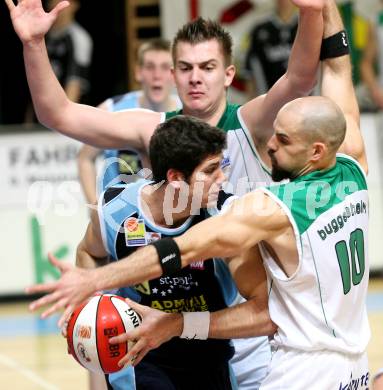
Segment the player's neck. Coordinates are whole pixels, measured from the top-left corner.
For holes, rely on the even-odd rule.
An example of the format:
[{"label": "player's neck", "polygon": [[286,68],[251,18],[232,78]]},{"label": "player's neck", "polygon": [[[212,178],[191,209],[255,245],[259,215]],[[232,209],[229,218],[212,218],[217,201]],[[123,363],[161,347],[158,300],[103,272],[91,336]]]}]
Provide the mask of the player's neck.
[{"label": "player's neck", "polygon": [[[145,187],[141,193],[141,207],[146,217],[147,217],[156,225],[168,228],[175,228],[183,224],[191,214],[189,202],[185,202],[187,203],[185,207],[178,206],[184,204],[184,199],[181,199],[179,195],[179,191],[174,191],[168,188],[169,185],[165,184],[159,185],[150,185]],[[181,211],[177,211],[181,207]]]},{"label": "player's neck", "polygon": [[324,159],[321,160],[314,163],[309,163],[294,177],[298,177],[306,175],[312,172],[319,171],[324,171],[330,169],[334,167],[336,163],[336,156],[329,156],[328,158]]},{"label": "player's neck", "polygon": [[184,115],[189,115],[197,118],[207,123],[212,126],[217,126],[221,118],[224,113],[226,108],[227,103],[226,98],[222,99],[215,104],[211,105],[208,109],[203,110],[193,110],[189,108],[184,106],[183,111]]}]

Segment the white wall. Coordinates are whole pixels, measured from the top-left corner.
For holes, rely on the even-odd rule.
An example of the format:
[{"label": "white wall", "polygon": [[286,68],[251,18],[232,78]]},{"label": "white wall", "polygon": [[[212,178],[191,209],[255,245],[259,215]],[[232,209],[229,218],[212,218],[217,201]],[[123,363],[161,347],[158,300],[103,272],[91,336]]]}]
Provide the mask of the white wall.
[{"label": "white wall", "polygon": [[47,251],[57,253],[61,259],[73,261],[77,244],[83,235],[88,221],[88,214],[77,178],[76,156],[80,143],[54,133],[45,132],[30,134],[6,135],[0,136],[0,278],[0,295],[21,294],[26,286],[39,281],[48,280],[54,277],[53,270],[47,260]]}]

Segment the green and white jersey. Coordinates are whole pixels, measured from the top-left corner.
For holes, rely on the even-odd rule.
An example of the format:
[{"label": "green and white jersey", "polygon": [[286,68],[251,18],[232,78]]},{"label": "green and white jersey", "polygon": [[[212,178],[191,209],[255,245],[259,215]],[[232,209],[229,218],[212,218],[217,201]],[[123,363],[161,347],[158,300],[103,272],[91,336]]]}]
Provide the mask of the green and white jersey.
[{"label": "green and white jersey", "polygon": [[[250,191],[260,187],[272,184],[271,176],[271,172],[263,162],[258,154],[250,133],[246,126],[241,114],[241,106],[237,105],[228,104],[224,113],[216,126],[227,133],[227,148],[224,152],[224,157],[222,162],[222,166],[227,172],[229,185],[224,188],[226,192],[233,193],[239,196],[243,195]],[[182,114],[182,110],[166,113],[166,119]]]},{"label": "green and white jersey", "polygon": [[354,354],[364,352],[370,336],[370,332],[365,303],[367,292],[369,268],[368,259],[368,218],[369,206],[366,180],[363,170],[356,161],[347,156],[338,154],[336,166],[327,170],[311,172],[289,183],[272,186],[262,190],[279,204],[288,217],[294,230],[299,259],[299,263],[296,272],[288,278],[264,246],[260,245],[270,286],[269,307],[271,318],[280,328],[274,338],[274,344],[307,351],[314,350],[328,350]]}]

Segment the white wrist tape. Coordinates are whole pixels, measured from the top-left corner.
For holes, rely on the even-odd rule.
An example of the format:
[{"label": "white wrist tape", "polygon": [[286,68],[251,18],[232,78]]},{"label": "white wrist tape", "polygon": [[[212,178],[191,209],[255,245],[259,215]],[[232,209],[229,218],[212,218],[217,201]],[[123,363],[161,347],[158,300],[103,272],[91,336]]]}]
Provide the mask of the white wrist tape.
[{"label": "white wrist tape", "polygon": [[210,322],[210,312],[205,311],[203,312],[182,312],[183,318],[183,331],[180,337],[186,339],[190,340],[195,339],[204,340],[208,339],[209,330]]}]

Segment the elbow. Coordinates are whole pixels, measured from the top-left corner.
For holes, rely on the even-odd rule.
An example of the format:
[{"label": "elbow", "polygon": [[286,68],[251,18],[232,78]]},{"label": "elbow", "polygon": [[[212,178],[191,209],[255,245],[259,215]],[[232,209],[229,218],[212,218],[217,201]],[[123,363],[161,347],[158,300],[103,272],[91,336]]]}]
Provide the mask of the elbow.
[{"label": "elbow", "polygon": [[278,330],[278,326],[272,321],[270,316],[265,324],[264,329],[265,330],[264,335],[266,336],[270,336],[274,335],[277,331]]},{"label": "elbow", "polygon": [[68,118],[71,118],[70,114],[67,113],[68,109],[70,106],[70,101],[68,100],[62,104],[61,104],[59,108],[55,106],[56,107],[51,107],[48,102],[43,109],[39,109],[35,108],[36,116],[39,122],[44,126],[50,129],[56,130],[60,132],[64,129],[68,121]]}]

